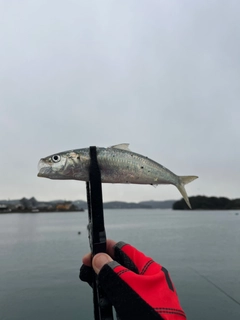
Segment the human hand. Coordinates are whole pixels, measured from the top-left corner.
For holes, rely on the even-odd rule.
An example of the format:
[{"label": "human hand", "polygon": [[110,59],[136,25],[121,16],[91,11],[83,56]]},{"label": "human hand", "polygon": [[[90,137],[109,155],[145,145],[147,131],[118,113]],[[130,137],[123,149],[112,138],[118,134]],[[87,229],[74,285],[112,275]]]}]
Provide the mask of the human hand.
[{"label": "human hand", "polygon": [[117,313],[121,320],[156,320],[182,320],[186,319],[185,314],[180,305],[176,290],[171,280],[167,270],[159,264],[154,261],[132,246],[123,242],[116,242],[112,240],[107,240],[107,253],[98,253],[92,258],[90,253],[84,256],[82,260],[83,264],[80,270],[80,279],[87,282],[91,285],[93,280],[92,267],[98,276],[98,280],[108,299],[115,308]]}]

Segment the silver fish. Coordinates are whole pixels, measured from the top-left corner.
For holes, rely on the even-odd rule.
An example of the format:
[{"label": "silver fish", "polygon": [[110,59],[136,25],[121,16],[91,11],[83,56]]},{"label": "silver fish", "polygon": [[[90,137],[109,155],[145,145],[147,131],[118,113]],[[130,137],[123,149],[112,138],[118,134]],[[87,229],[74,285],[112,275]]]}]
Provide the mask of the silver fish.
[{"label": "silver fish", "polygon": [[[182,195],[189,207],[191,207],[184,185],[198,178],[197,176],[178,176],[160,164],[142,155],[132,152],[128,148],[129,144],[120,144],[107,148],[97,148],[97,157],[99,166],[101,173],[101,179],[103,183],[121,183],[144,184],[156,185],[161,184],[171,184],[176,186]],[[38,168],[39,170],[38,177],[43,177],[53,179],[65,179],[87,181],[89,180],[89,171],[90,159],[89,148],[83,148],[59,153],[43,158],[39,161]]]}]

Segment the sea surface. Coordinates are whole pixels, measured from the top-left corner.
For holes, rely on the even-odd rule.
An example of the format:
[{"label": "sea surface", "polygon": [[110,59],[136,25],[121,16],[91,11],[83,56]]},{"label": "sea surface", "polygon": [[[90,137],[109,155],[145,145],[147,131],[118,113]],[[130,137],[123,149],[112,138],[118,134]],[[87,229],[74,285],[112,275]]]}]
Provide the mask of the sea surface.
[{"label": "sea surface", "polygon": [[[186,313],[189,320],[240,320],[240,211],[185,211],[132,209],[128,210],[108,210],[104,211],[107,236],[117,241],[122,240],[130,243],[167,268],[177,289],[181,304]],[[92,291],[88,285],[78,279],[82,256],[88,251],[87,212],[20,214],[10,214],[0,215],[0,320],[89,320],[93,319]]]}]

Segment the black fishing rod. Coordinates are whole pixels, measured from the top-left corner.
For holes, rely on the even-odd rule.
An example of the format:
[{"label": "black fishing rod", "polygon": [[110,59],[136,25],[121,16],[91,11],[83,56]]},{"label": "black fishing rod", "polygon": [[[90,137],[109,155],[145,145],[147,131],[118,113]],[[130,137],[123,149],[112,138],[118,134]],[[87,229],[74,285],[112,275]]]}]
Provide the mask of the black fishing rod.
[{"label": "black fishing rod", "polygon": [[[97,154],[95,146],[90,146],[90,157],[89,178],[89,182],[86,182],[86,186],[88,207],[88,219],[89,217],[88,230],[89,242],[92,255],[93,256],[98,253],[102,252],[106,253],[106,234],[104,224],[104,217],[102,196],[101,175],[97,159]],[[113,320],[112,306],[106,297],[100,285],[99,285],[97,276],[93,269],[93,294],[94,312],[94,316],[95,320]]]}]

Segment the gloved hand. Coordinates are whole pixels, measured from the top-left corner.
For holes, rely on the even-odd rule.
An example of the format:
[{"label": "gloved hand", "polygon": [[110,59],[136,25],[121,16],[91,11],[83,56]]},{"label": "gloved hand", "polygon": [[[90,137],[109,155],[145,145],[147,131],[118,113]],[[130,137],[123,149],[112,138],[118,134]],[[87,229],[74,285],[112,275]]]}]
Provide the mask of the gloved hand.
[{"label": "gloved hand", "polygon": [[180,305],[176,290],[171,280],[167,270],[159,264],[154,261],[132,246],[123,242],[116,243],[111,240],[107,240],[107,254],[103,253],[99,253],[91,259],[91,253],[83,257],[83,264],[80,270],[80,279],[87,282],[91,285],[93,280],[92,267],[98,275],[98,280],[108,299],[115,308],[120,320],[185,320],[186,316]]}]

